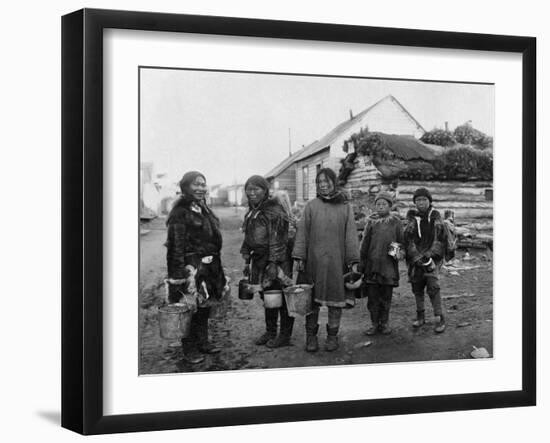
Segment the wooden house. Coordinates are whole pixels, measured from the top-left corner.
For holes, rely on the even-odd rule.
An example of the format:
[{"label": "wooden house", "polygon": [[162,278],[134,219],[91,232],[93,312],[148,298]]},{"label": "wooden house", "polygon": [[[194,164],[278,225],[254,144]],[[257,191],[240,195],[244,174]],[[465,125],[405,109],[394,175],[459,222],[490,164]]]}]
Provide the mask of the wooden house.
[{"label": "wooden house", "polygon": [[[353,117],[350,112],[350,118],[337,126],[324,136],[305,147],[282,162],[267,174],[275,184],[278,181],[288,188],[290,195],[295,189],[295,197],[291,201],[303,202],[316,197],[315,178],[318,170],[324,167],[329,167],[338,172],[340,168],[341,161],[345,156],[345,143],[351,135],[365,129],[393,134],[406,135],[415,138],[420,138],[425,131],[418,121],[403,107],[395,97],[388,95]],[[293,170],[295,175],[293,184],[291,177]]]}]

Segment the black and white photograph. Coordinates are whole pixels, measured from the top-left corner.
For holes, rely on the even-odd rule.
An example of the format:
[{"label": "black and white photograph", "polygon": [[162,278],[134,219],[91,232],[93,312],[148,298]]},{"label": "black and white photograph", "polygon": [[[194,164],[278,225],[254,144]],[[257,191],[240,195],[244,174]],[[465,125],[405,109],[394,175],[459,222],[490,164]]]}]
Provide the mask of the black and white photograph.
[{"label": "black and white photograph", "polygon": [[550,385],[543,379],[550,366],[548,310],[550,283],[544,272],[550,265],[550,206],[544,203],[550,191],[550,155],[544,155],[545,126],[550,119],[550,88],[541,84],[550,74],[550,29],[543,2],[501,3],[467,0],[447,5],[435,0],[375,2],[252,1],[248,0],[188,2],[130,0],[31,2],[7,2],[4,8],[2,89],[3,143],[2,292],[4,296],[1,441],[74,442],[90,435],[96,441],[231,443],[337,442],[343,439],[416,443],[508,442],[549,433]]},{"label": "black and white photograph", "polygon": [[347,77],[307,74],[187,69],[167,66],[140,66],[138,70],[139,130],[139,280],[139,375],[379,364],[493,358],[493,158],[495,150],[495,84],[390,78]]}]

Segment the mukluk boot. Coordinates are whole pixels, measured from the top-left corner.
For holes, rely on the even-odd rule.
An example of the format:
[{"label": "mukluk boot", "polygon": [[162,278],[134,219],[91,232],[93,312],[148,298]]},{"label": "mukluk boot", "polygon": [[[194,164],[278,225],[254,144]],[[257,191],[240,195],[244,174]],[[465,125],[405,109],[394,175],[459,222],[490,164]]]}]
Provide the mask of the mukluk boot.
[{"label": "mukluk boot", "polygon": [[424,325],[425,323],[425,312],[424,310],[421,310],[417,311],[417,317],[415,321],[414,321],[412,325],[414,328],[418,328]]},{"label": "mukluk boot", "polygon": [[281,311],[281,318],[280,333],[276,337],[269,340],[266,344],[267,347],[272,348],[276,348],[291,345],[291,338],[294,320],[294,318],[289,316],[286,312]]},{"label": "mukluk boot", "polygon": [[198,353],[197,349],[195,348],[195,344],[192,339],[186,338],[181,338],[182,350],[182,360],[190,364],[196,364],[200,363],[204,361],[204,357]]},{"label": "mukluk boot", "polygon": [[259,346],[268,344],[267,343],[271,340],[276,338],[277,334],[277,326],[278,312],[278,308],[273,309],[269,308],[265,310],[266,332],[262,334],[259,338],[255,340],[255,344]]},{"label": "mukluk boot", "polygon": [[319,347],[318,342],[317,335],[319,327],[320,326],[316,325],[313,327],[307,328],[306,331],[306,351],[309,352],[314,352],[318,351]]},{"label": "mukluk boot", "polygon": [[434,330],[436,333],[440,333],[444,332],[446,328],[445,319],[443,315],[439,315],[435,325]]},{"label": "mukluk boot", "polygon": [[327,325],[327,338],[325,346],[325,350],[329,352],[331,352],[337,350],[339,346],[338,342],[338,338],[337,336],[339,328],[338,327],[332,328]]}]

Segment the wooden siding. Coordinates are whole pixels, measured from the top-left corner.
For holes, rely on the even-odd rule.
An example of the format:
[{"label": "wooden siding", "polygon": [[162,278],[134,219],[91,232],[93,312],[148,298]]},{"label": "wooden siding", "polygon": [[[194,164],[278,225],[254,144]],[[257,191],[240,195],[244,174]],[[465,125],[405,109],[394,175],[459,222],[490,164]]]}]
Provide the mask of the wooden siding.
[{"label": "wooden siding", "polygon": [[[283,190],[287,191],[292,205],[296,200],[296,165],[292,164],[278,175],[274,177],[274,181],[273,186],[275,190]],[[278,184],[278,186],[275,185]]]},{"label": "wooden siding", "polygon": [[[296,179],[296,200],[301,201],[310,200],[316,197],[316,188],[315,181],[317,165],[320,165],[321,168],[326,166],[331,167],[331,159],[329,159],[329,151],[325,150],[313,156],[297,162],[296,165],[295,175]],[[307,167],[308,171],[308,196],[303,196],[303,167]]]}]

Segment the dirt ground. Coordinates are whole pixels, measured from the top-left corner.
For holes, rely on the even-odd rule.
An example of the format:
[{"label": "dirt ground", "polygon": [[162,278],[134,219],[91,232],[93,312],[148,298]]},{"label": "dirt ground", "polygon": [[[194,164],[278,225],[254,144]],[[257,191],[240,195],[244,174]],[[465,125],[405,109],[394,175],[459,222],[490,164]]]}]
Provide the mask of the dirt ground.
[{"label": "dirt ground", "polygon": [[207,355],[203,363],[192,365],[183,362],[179,342],[162,339],[159,332],[157,307],[165,297],[163,280],[166,276],[164,219],[158,218],[142,226],[140,241],[141,262],[140,269],[140,374],[155,374],[185,372],[336,365],[460,359],[469,358],[474,346],[483,347],[493,356],[493,334],[492,253],[488,250],[457,251],[457,259],[447,268],[442,270],[441,283],[443,302],[447,312],[447,330],[442,334],[434,334],[431,306],[426,296],[426,326],[414,331],[411,324],[415,316],[415,302],[406,275],[405,265],[401,263],[401,286],[395,289],[390,316],[392,334],[387,336],[378,335],[367,337],[364,332],[370,324],[366,299],[358,299],[355,307],[344,311],[339,336],[340,348],[330,353],[323,350],[325,338],[326,309],[321,308],[319,337],[320,349],[317,353],[305,353],[305,318],[296,317],[291,346],[274,349],[254,345],[254,339],[265,331],[263,308],[259,300],[244,301],[237,298],[237,284],[242,275],[243,264],[239,252],[242,236],[239,227],[245,211],[241,208],[217,208],[216,212],[221,220],[224,243],[222,261],[227,274],[231,279],[231,296],[228,302],[210,322],[210,338],[223,349],[219,354]]}]

